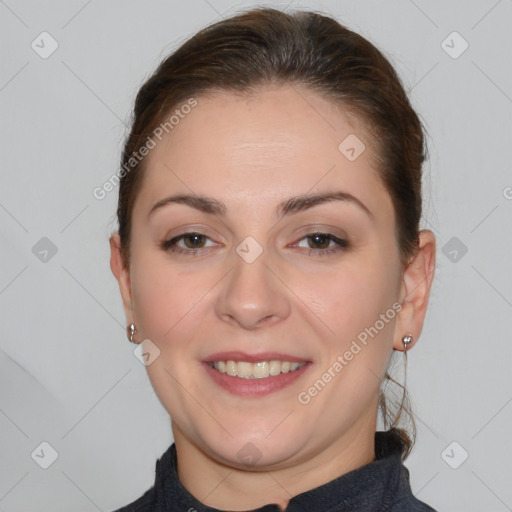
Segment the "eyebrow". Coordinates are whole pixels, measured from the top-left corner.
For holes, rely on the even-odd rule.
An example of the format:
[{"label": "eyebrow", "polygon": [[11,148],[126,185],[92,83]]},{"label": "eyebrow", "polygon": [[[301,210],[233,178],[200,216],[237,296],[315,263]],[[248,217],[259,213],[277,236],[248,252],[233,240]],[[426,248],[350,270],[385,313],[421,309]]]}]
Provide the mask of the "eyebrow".
[{"label": "eyebrow", "polygon": [[[340,191],[326,193],[308,194],[292,197],[279,204],[276,210],[278,217],[281,217],[306,210],[321,204],[334,201],[344,201],[356,205],[368,215],[373,221],[374,215],[365,204],[356,197],[346,192]],[[184,204],[205,213],[224,217],[227,212],[227,208],[225,204],[218,200],[210,197],[185,194],[179,194],[167,197],[154,204],[148,213],[148,217],[157,210],[170,204]]]}]

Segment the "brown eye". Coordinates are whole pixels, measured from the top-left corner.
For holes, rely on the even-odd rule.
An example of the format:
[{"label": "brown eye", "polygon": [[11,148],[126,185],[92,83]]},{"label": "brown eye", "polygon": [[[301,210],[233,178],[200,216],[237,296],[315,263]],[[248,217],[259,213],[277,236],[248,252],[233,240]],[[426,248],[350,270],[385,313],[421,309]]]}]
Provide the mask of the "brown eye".
[{"label": "brown eye", "polygon": [[327,233],[318,232],[316,233],[311,233],[301,239],[295,246],[305,249],[309,249],[309,256],[323,256],[340,252],[349,249],[349,244],[347,240],[341,239],[331,234]]},{"label": "brown eye", "polygon": [[331,239],[329,235],[318,233],[310,235],[306,238],[312,243],[309,243],[310,248],[320,249],[324,249],[328,247],[331,241]]},{"label": "brown eye", "polygon": [[203,246],[206,238],[204,235],[197,233],[191,233],[183,236],[183,240],[186,247],[191,249],[204,247]]},{"label": "brown eye", "polygon": [[198,254],[202,249],[207,250],[212,246],[212,240],[204,234],[196,232],[187,232],[168,240],[165,241],[160,244],[163,250],[168,252],[181,253]]}]

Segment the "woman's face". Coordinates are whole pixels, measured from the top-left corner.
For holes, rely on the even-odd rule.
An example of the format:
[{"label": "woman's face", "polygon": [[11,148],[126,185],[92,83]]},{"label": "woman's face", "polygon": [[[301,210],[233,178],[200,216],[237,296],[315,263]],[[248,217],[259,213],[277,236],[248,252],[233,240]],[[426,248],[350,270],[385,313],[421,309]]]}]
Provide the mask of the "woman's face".
[{"label": "woman's face", "polygon": [[[396,330],[403,285],[392,203],[372,164],[374,147],[366,132],[334,105],[311,91],[290,86],[268,87],[247,98],[226,92],[197,98],[198,103],[146,157],[147,170],[133,210],[130,253],[129,288],[124,294],[128,314],[136,324],[140,340],[149,339],[161,352],[147,368],[154,389],[172,419],[175,438],[185,439],[218,461],[235,466],[250,463],[263,467],[285,467],[326,451],[344,439],[354,440],[363,433],[374,432],[379,387],[393,347],[404,333]],[[165,199],[180,196],[177,202]]]}]

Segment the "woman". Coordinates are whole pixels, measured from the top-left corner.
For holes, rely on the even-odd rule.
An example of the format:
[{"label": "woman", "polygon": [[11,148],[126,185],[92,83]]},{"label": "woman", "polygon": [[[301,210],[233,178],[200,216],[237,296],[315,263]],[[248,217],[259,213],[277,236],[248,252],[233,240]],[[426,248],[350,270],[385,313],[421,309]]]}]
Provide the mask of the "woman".
[{"label": "woman", "polygon": [[[425,157],[422,127],[392,66],[372,44],[330,18],[309,12],[288,14],[272,9],[256,9],[203,29],[167,58],[139,91],[135,104],[133,125],[123,152],[118,211],[119,231],[111,236],[111,267],[121,290],[130,341],[143,344],[140,353],[155,391],[171,417],[174,443],[157,462],[155,486],[122,511],[302,510],[307,511],[433,511],[412,495],[407,470],[402,463],[412,447],[413,436],[396,426],[406,404],[404,396],[394,417],[383,392],[392,353],[411,349],[421,333],[435,266],[435,238],[429,230],[420,231],[422,163]],[[379,407],[388,431],[376,432]]]}]

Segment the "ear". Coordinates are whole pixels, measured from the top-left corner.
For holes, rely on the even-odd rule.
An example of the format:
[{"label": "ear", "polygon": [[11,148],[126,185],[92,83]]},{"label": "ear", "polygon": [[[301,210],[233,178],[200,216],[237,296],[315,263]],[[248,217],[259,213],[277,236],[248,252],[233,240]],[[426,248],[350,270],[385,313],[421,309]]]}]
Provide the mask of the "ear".
[{"label": "ear", "polygon": [[436,259],[436,243],[434,234],[429,230],[422,230],[419,234],[419,246],[416,254],[404,270],[400,292],[400,302],[402,307],[397,316],[395,331],[394,350],[404,351],[402,339],[406,334],[412,334],[413,340],[407,349],[412,347],[418,339],[421,333],[427,309],[430,291],[434,275]]},{"label": "ear", "polygon": [[111,269],[118,283],[121,294],[127,322],[129,324],[133,322],[132,299],[131,293],[130,276],[129,268],[126,268],[122,253],[120,237],[117,232],[110,237],[110,247],[111,251],[110,264]]}]

